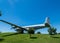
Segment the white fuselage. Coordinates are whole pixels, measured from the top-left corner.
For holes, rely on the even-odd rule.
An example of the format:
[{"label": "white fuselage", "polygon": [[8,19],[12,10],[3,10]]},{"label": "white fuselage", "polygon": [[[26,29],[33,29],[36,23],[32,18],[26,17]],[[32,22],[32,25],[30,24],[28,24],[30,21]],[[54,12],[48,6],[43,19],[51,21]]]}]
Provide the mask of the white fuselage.
[{"label": "white fuselage", "polygon": [[45,24],[39,24],[35,25],[23,26],[22,27],[28,30],[32,28],[36,29],[34,30],[38,29],[46,27],[45,26]]}]

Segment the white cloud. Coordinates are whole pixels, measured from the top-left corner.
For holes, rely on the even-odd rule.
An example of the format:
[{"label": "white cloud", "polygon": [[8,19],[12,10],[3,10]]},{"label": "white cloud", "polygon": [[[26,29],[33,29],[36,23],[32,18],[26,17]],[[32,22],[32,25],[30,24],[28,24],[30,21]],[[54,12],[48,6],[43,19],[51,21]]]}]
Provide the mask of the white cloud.
[{"label": "white cloud", "polygon": [[15,5],[19,0],[8,0],[8,3],[11,5]]}]

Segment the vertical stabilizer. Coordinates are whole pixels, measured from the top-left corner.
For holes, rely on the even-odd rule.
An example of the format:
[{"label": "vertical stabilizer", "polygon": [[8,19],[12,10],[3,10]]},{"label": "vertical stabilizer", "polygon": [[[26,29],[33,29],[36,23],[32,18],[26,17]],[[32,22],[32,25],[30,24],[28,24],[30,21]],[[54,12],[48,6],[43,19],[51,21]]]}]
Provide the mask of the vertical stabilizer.
[{"label": "vertical stabilizer", "polygon": [[45,23],[50,24],[49,17],[46,17],[45,22]]}]

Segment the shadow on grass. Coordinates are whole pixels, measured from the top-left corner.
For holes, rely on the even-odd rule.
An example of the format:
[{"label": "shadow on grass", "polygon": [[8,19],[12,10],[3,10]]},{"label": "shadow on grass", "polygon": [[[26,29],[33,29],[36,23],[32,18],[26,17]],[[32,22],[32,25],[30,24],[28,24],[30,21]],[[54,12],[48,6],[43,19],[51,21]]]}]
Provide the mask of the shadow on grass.
[{"label": "shadow on grass", "polygon": [[37,37],[29,37],[32,39],[37,39]]},{"label": "shadow on grass", "polygon": [[2,36],[5,37],[15,35],[16,35],[20,33],[12,33],[14,34],[9,34]]},{"label": "shadow on grass", "polygon": [[3,38],[0,38],[0,42],[4,40]]},{"label": "shadow on grass", "polygon": [[49,36],[52,38],[60,38],[59,36],[51,35]]},{"label": "shadow on grass", "polygon": [[54,38],[60,38],[60,37],[51,37]]}]

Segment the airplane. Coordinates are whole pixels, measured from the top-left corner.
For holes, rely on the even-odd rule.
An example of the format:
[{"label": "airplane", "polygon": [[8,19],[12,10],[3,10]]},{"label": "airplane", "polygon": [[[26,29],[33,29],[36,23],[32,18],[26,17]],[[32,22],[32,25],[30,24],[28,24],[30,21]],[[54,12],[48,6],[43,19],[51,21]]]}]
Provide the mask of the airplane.
[{"label": "airplane", "polygon": [[25,26],[19,26],[12,23],[8,22],[4,20],[0,20],[0,21],[5,23],[11,25],[13,29],[14,29],[18,32],[21,33],[23,33],[24,30],[28,31],[33,28],[35,30],[44,28],[49,27],[50,27],[49,18],[50,17],[46,17],[45,22],[42,24],[33,25]]}]

